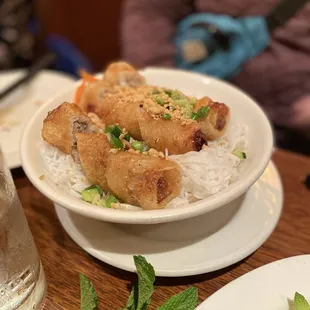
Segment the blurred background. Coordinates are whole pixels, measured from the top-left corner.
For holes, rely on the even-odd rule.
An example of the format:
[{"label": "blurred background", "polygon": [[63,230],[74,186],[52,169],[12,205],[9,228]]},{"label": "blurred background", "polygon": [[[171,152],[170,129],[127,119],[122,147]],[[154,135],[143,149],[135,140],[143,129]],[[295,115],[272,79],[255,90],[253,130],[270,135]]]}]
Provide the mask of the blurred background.
[{"label": "blurred background", "polygon": [[[108,63],[120,59],[124,59],[139,67],[151,65],[182,67],[174,58],[176,47],[173,42],[179,22],[188,15],[195,13],[208,13],[225,14],[232,17],[243,17],[257,15],[265,15],[281,1],[276,0],[256,1],[252,0],[242,1],[227,0],[220,4],[216,1],[190,0],[181,1],[171,0],[144,1],[140,0],[116,0],[112,1],[94,0],[0,0],[0,73],[15,68],[28,68],[49,51],[56,55],[56,60],[46,67],[64,73],[78,79],[77,69],[82,67],[91,72],[101,71]],[[310,9],[308,4],[286,25],[273,34],[269,42],[248,59],[242,70],[236,70],[234,78],[228,80],[240,87],[256,99],[266,111],[276,130],[277,146],[309,155],[310,149]],[[201,47],[192,44],[187,50],[190,58],[202,54]],[[191,70],[189,65],[186,69]]]}]

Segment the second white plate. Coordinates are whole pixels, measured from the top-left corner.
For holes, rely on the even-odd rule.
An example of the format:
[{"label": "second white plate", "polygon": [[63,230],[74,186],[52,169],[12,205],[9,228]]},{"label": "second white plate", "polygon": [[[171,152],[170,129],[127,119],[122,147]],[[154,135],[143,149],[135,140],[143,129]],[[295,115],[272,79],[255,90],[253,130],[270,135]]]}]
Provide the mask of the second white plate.
[{"label": "second white plate", "polygon": [[72,239],[88,253],[102,261],[118,268],[134,272],[135,268],[132,256],[136,254],[144,255],[150,263],[154,266],[157,276],[165,276],[170,277],[195,275],[218,270],[233,264],[243,259],[252,253],[263,244],[273,231],[281,214],[283,199],[282,187],[279,175],[273,163],[270,163],[263,175],[250,189],[246,194],[229,204],[216,210],[194,218],[170,223],[151,225],[132,225],[116,224],[93,220],[71,212],[57,205],[56,212],[63,226]]}]

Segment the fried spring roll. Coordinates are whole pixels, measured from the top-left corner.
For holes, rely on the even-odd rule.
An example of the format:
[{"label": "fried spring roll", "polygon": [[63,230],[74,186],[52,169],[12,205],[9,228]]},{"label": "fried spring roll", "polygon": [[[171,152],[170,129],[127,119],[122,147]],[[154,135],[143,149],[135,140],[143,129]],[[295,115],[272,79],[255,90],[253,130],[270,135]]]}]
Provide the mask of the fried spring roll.
[{"label": "fried spring roll", "polygon": [[126,128],[133,138],[141,140],[141,134],[137,117],[137,112],[142,101],[128,99],[130,95],[136,93],[136,91],[127,87],[122,88],[116,87],[108,88],[108,85],[101,82],[96,82],[86,87],[83,94],[79,105],[85,113],[94,113],[98,115],[106,125],[110,125],[119,124],[122,128]]},{"label": "fried spring roll", "polygon": [[155,118],[143,109],[140,109],[139,118],[139,125],[141,132],[142,140],[150,147],[163,152],[167,149],[169,154],[181,154],[193,151],[200,151],[206,142],[203,134],[200,129],[198,122],[192,122],[185,124],[181,120],[177,119],[166,120],[159,118]]},{"label": "fried spring roll", "polygon": [[105,175],[109,156],[111,147],[106,135],[102,133],[77,133],[76,136],[77,144],[77,148],[79,156],[80,161],[84,172],[86,176],[91,182],[93,184],[99,185],[103,190],[107,191],[109,190]]},{"label": "fried spring roll", "polygon": [[179,195],[180,191],[180,167],[173,161],[126,152],[119,152],[110,156],[106,172],[106,177],[109,189],[118,197],[127,203],[140,206],[144,209],[157,209],[164,208],[166,204]]},{"label": "fried spring roll", "polygon": [[109,65],[104,72],[104,76],[103,77],[104,81],[106,81],[110,83],[122,86],[126,86],[137,87],[145,84],[145,78],[139,74],[137,70],[135,70],[132,66],[125,62],[116,62]]},{"label": "fried spring roll", "polygon": [[197,112],[200,108],[205,106],[210,107],[210,111],[207,117],[199,119],[198,120],[199,125],[201,130],[203,134],[207,140],[214,140],[220,138],[225,132],[227,128],[229,122],[230,116],[230,109],[224,103],[220,103],[214,102],[208,97],[202,97],[197,103],[194,108],[194,112]]},{"label": "fried spring roll", "polygon": [[77,132],[93,132],[97,130],[96,126],[92,122],[88,116],[84,114],[80,108],[76,105],[71,103],[64,103],[52,111],[48,113],[48,115],[43,122],[42,135],[43,139],[47,142],[55,146],[65,153],[73,155],[76,160],[76,138],[75,136]]}]

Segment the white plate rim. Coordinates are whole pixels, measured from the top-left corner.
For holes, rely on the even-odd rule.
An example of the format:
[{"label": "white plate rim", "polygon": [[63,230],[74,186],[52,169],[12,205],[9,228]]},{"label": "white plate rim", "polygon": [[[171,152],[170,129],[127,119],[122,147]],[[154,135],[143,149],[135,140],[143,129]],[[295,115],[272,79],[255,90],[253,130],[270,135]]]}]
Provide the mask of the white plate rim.
[{"label": "white plate rim", "polygon": [[[224,294],[228,291],[238,283],[238,284],[243,281],[247,281],[248,278],[254,277],[258,274],[259,274],[263,271],[267,271],[271,269],[276,265],[280,268],[281,268],[288,263],[295,262],[299,260],[307,259],[309,261],[308,265],[310,265],[310,254],[302,254],[293,256],[290,257],[286,257],[269,263],[259,267],[253,270],[248,272],[241,276],[233,280],[214,293],[210,296],[197,307],[196,310],[209,310],[209,308],[206,308],[210,302],[213,302],[214,298],[218,298],[219,294]],[[285,310],[289,310],[288,308]]]},{"label": "white plate rim", "polygon": [[[274,174],[279,184],[279,189],[281,194],[278,208],[278,213],[273,217],[273,221],[266,231],[262,231],[257,237],[252,240],[250,244],[244,247],[242,251],[240,249],[226,258],[221,260],[221,262],[214,265],[212,267],[208,266],[197,268],[191,268],[184,270],[180,270],[179,272],[156,269],[156,276],[169,277],[190,276],[202,274],[219,270],[232,265],[247,257],[253,253],[268,239],[275,229],[281,216],[283,208],[283,187],[279,172],[273,162],[271,160],[269,165],[270,165],[272,173]],[[98,255],[95,249],[89,248],[86,242],[78,238],[75,234],[71,232],[71,228],[66,225],[67,220],[62,217],[63,211],[67,212],[69,211],[64,209],[61,206],[54,204],[57,216],[61,224],[72,240],[89,254],[106,263],[117,268],[131,272],[135,272],[134,266],[125,265],[113,259],[113,254]]]}]

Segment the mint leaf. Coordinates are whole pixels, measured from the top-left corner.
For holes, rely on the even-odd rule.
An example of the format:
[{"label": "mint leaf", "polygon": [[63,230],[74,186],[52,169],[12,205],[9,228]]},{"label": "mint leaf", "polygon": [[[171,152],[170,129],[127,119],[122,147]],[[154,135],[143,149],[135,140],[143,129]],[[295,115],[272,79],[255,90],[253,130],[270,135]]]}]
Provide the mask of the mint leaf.
[{"label": "mint leaf", "polygon": [[189,288],[182,292],[172,297],[164,304],[158,308],[156,309],[159,310],[194,310],[197,304],[198,300],[198,292],[197,288],[193,287],[189,287]]},{"label": "mint leaf", "polygon": [[294,298],[294,302],[295,310],[310,310],[310,306],[305,297],[297,292],[296,291]]},{"label": "mint leaf", "polygon": [[145,310],[147,309],[150,302],[151,297],[154,291],[155,274],[154,269],[152,265],[148,263],[144,257],[139,255],[140,256],[134,256],[134,260],[138,276],[138,294],[136,309],[134,310]]},{"label": "mint leaf", "polygon": [[135,310],[137,306],[137,295],[138,291],[137,289],[137,285],[134,285],[132,288],[130,295],[127,302],[126,307],[125,309],[128,310]]},{"label": "mint leaf", "polygon": [[79,274],[80,284],[81,304],[81,310],[93,310],[97,309],[98,305],[98,302],[96,293],[93,285],[91,281],[83,274]]}]

